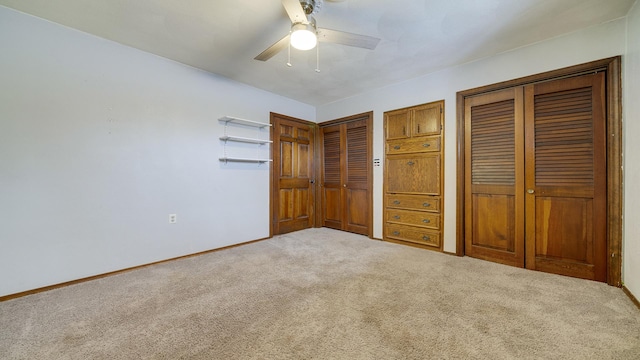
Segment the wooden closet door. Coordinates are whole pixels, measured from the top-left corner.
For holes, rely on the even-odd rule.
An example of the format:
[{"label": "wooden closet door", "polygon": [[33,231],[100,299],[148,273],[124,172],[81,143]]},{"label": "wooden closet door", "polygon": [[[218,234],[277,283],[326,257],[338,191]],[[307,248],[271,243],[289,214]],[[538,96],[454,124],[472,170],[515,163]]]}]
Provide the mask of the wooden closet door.
[{"label": "wooden closet door", "polygon": [[370,198],[370,168],[369,160],[370,156],[369,129],[366,118],[336,125],[322,127],[323,165],[322,201],[323,221],[323,226],[368,235],[371,229]]},{"label": "wooden closet door", "polygon": [[523,112],[523,88],[517,87],[465,99],[465,253],[470,256],[515,266],[524,267],[524,165]]},{"label": "wooden closet door", "polygon": [[599,73],[527,86],[525,90],[526,102],[525,120],[526,124],[526,242],[527,246],[526,267],[532,269],[601,281],[606,281],[607,250],[606,245],[607,214],[606,209],[606,146],[604,74]]},{"label": "wooden closet door", "polygon": [[314,126],[308,122],[272,115],[273,132],[274,190],[273,197],[273,234],[281,234],[308,228],[314,226],[314,208],[315,204],[314,185]]},{"label": "wooden closet door", "polygon": [[344,206],[343,208],[342,174],[342,170],[345,166],[345,159],[341,156],[342,138],[342,130],[340,125],[336,125],[321,128],[323,152],[323,165],[322,202],[323,226],[340,230],[342,230],[343,216]]},{"label": "wooden closet door", "polygon": [[367,134],[368,130],[366,120],[359,120],[344,124],[345,138],[344,148],[346,149],[345,166],[343,173],[343,189],[345,193],[344,212],[344,229],[351,232],[368,235],[370,226],[369,201],[369,194],[371,190],[368,185],[368,169],[369,165],[368,138]]}]

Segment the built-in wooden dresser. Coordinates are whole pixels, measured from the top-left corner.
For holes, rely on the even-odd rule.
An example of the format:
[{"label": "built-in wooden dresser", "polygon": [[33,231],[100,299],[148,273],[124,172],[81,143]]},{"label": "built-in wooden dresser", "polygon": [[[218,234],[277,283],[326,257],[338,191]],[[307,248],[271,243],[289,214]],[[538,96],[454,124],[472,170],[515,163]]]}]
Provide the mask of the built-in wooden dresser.
[{"label": "built-in wooden dresser", "polygon": [[426,104],[385,112],[384,121],[386,146],[385,151],[384,186],[384,215],[383,236],[384,240],[409,244],[442,251],[443,206],[443,115],[444,100]]}]

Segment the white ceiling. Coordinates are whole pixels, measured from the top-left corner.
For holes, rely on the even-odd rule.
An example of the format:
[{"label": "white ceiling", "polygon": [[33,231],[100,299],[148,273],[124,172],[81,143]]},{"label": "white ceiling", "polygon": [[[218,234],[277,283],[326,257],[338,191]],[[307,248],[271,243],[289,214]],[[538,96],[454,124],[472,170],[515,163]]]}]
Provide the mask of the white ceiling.
[{"label": "white ceiling", "polygon": [[448,67],[482,58],[625,16],[636,0],[332,0],[325,0],[319,14],[315,16],[319,27],[340,30],[377,37],[382,40],[374,51],[327,43],[320,43],[320,73],[316,73],[316,52],[292,50],[292,67],[287,67],[287,50],[265,62],[254,60],[255,56],[288,33],[290,22],[280,0],[0,0],[2,5],[195,67],[309,104],[317,106],[416,77]]}]

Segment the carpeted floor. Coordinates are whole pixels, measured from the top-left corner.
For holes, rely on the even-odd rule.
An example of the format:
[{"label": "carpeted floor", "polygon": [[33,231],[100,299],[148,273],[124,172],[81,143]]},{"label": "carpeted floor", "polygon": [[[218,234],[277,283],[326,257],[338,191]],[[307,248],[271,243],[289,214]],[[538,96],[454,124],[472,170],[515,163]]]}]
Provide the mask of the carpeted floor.
[{"label": "carpeted floor", "polygon": [[239,247],[144,268],[105,278],[0,303],[0,359],[582,359],[640,359],[640,312],[620,289],[600,283],[515,268],[469,258],[462,258],[368,239],[361,236],[322,228],[306,230]]}]

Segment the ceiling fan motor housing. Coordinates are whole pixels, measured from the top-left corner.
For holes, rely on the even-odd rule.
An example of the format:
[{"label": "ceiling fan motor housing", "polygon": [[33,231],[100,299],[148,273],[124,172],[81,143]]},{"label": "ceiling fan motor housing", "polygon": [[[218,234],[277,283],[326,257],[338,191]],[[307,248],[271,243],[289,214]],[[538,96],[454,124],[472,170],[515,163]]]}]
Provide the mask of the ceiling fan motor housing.
[{"label": "ceiling fan motor housing", "polygon": [[323,0],[299,0],[302,8],[307,15],[316,14],[319,12],[322,6]]}]

